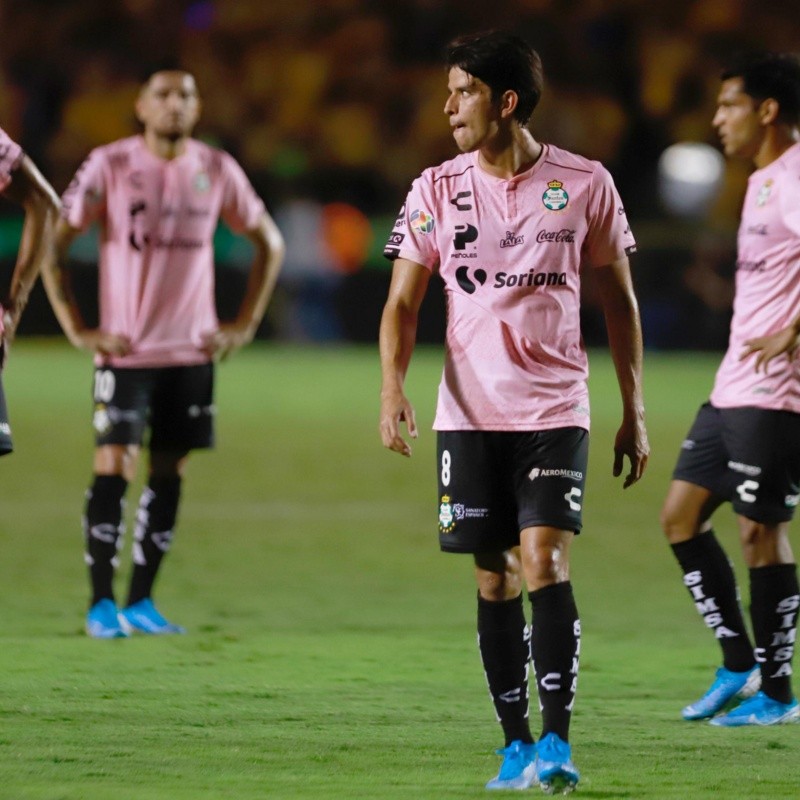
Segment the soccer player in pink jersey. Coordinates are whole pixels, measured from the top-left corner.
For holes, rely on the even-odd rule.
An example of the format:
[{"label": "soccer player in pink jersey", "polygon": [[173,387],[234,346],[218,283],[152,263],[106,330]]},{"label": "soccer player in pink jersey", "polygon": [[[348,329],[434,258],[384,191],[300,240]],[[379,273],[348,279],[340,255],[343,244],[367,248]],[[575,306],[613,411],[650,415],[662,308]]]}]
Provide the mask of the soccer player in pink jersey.
[{"label": "soccer player in pink jersey", "polygon": [[2,372],[8,352],[8,345],[12,341],[31,290],[37,278],[43,261],[52,247],[56,221],[58,216],[59,201],[53,189],[19,145],[15,142],[0,127],[0,194],[22,206],[25,214],[21,241],[16,263],[7,292],[0,302],[0,456],[13,451],[12,435],[2,383]]},{"label": "soccer player in pink jersey", "polygon": [[[800,599],[796,566],[787,531],[800,497],[800,361],[797,356],[800,333],[800,62],[791,55],[762,54],[742,58],[723,72],[714,124],[727,156],[748,159],[756,167],[749,180],[739,225],[735,299],[728,349],[719,368],[709,402],[702,406],[681,450],[662,512],[662,527],[683,572],[683,581],[707,626],[712,629],[722,651],[722,664],[706,694],[681,712],[686,720],[709,719],[718,726],[771,725],[798,720],[800,709],[791,688],[792,663]],[[751,623],[755,649],[747,632],[732,565],[712,531],[712,513],[728,500],[737,516],[743,556],[749,571]],[[716,715],[736,698],[745,700],[727,713]]]},{"label": "soccer player in pink jersey", "polygon": [[[213,446],[213,362],[251,341],[264,314],[282,260],[283,242],[279,230],[233,157],[190,137],[201,111],[194,76],[178,69],[153,73],[142,89],[135,108],[145,132],[93,150],[78,171],[63,197],[63,213],[57,230],[55,258],[42,271],[53,308],[71,343],[95,353],[94,396],[94,478],[86,497],[84,525],[92,594],[86,625],[90,637],[113,638],[127,635],[133,628],[151,634],[182,633],[182,628],[167,621],[152,603],[152,588],[159,566],[172,541],[184,471],[190,450]],[[213,237],[219,218],[251,241],[255,251],[249,282],[235,321],[219,323],[214,302]],[[66,264],[70,242],[93,221],[100,226],[99,327],[87,327],[70,289]],[[123,530],[123,500],[128,484],[135,476],[145,428],[149,427],[149,479],[139,502],[133,545],[133,570],[126,605],[118,612],[112,586]]]},{"label": "soccer player in pink jersey", "polygon": [[[486,785],[491,789],[523,789],[538,783],[547,791],[570,791],[579,779],[569,744],[569,726],[576,692],[581,629],[570,580],[569,557],[573,537],[580,531],[587,464],[589,417],[586,356],[579,328],[580,267],[591,268],[598,284],[622,397],[622,423],[615,441],[614,475],[621,475],[625,456],[631,461],[625,488],[641,478],[649,454],[641,389],[642,345],[638,311],[627,257],[635,248],[622,203],[609,174],[601,164],[536,140],[526,126],[543,90],[540,56],[515,34],[495,32],[461,38],[447,48],[448,94],[444,108],[461,155],[423,172],[413,184],[384,251],[395,263],[380,330],[382,373],[380,427],[383,444],[400,455],[412,455],[400,422],[412,438],[418,436],[413,407],[404,392],[404,381],[415,344],[418,311],[433,271],[443,280],[448,312],[444,365],[434,426],[437,431],[439,500],[438,523],[441,550],[473,554],[478,590],[477,626],[480,652],[494,706],[505,736],[500,773]],[[541,735],[535,745],[528,719],[528,665],[532,656],[542,719]],[[532,626],[528,630],[522,600],[523,584],[532,605]]]}]

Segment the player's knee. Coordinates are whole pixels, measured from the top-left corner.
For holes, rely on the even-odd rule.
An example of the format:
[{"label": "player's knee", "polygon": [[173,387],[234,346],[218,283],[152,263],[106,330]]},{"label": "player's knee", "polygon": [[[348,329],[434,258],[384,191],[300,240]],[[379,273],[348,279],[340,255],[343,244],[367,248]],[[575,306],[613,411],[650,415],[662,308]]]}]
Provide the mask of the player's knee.
[{"label": "player's knee", "polygon": [[670,543],[675,544],[692,538],[698,531],[696,516],[688,513],[680,505],[668,500],[661,509],[660,518],[661,529]]},{"label": "player's knee", "polygon": [[486,554],[479,554],[475,556],[476,570],[476,578],[479,592],[482,598],[489,601],[500,601],[512,599],[520,594],[522,587],[522,578],[518,558],[511,553]]}]

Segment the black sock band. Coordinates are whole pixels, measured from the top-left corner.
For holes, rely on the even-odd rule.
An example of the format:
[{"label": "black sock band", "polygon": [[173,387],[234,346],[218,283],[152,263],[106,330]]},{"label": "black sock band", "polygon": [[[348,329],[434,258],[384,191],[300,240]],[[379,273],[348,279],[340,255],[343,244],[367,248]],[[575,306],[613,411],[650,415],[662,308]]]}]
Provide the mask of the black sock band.
[{"label": "black sock band", "polygon": [[533,611],[531,631],[531,649],[540,703],[542,710],[542,736],[552,732],[568,742],[569,727],[577,686],[580,645],[580,623],[571,583],[561,582],[529,593]]},{"label": "black sock band", "polygon": [[800,602],[796,564],[784,564],[750,569],[751,615],[757,654],[762,676],[762,691],[770,697],[785,704],[792,700],[791,674]]},{"label": "black sock band", "polygon": [[751,669],[755,664],[752,644],[747,632],[735,577],[730,561],[711,530],[683,542],[672,545],[672,549],[684,573],[683,580],[699,613],[708,627],[713,631],[722,651],[724,667],[730,670],[740,672]]},{"label": "black sock band", "polygon": [[170,548],[177,517],[177,512],[180,499],[181,479],[178,475],[160,478],[151,478],[148,484],[143,490],[137,511],[137,520],[134,534],[133,557],[134,563],[128,600],[128,606],[151,595],[154,582],[163,557]]},{"label": "black sock band", "polygon": [[495,710],[504,732],[506,746],[516,739],[529,743],[533,741],[530,731],[528,717],[528,677],[529,645],[521,595],[511,600],[492,602],[478,596],[478,645]]},{"label": "black sock band", "polygon": [[114,570],[117,565],[117,554],[124,530],[123,518],[123,499],[128,483],[121,475],[95,475],[92,486],[87,490],[85,507],[84,530],[86,549],[86,560],[89,567],[92,587],[91,606],[103,599],[113,599],[113,584]]}]

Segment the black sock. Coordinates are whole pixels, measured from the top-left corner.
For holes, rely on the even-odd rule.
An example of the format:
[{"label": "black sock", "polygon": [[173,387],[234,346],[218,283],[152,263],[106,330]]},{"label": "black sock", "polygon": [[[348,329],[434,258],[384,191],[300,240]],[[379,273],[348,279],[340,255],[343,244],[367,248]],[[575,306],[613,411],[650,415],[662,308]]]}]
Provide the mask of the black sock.
[{"label": "black sock", "polygon": [[753,647],[747,632],[735,577],[730,561],[711,530],[683,542],[672,545],[672,549],[684,573],[683,581],[706,625],[712,629],[722,650],[724,668],[738,672],[746,671],[755,666]]},{"label": "black sock", "polygon": [[181,487],[181,478],[177,476],[162,478],[151,478],[148,485],[143,490],[138,506],[133,548],[133,559],[134,563],[128,599],[128,606],[144,598],[150,597],[155,579],[164,554],[169,550],[176,521]]},{"label": "black sock", "polygon": [[530,731],[528,717],[528,679],[529,645],[521,595],[511,600],[492,602],[478,596],[478,644],[490,692],[498,718],[504,732],[506,746],[516,739],[530,744],[533,740]]},{"label": "black sock", "polygon": [[114,570],[118,563],[117,555],[124,529],[123,516],[124,496],[128,483],[121,475],[95,475],[92,486],[87,490],[83,524],[86,548],[86,561],[89,566],[92,589],[91,606],[103,599],[114,599],[113,590]]},{"label": "black sock", "polygon": [[790,702],[793,696],[791,684],[792,662],[800,602],[796,564],[783,564],[750,569],[751,616],[762,679],[762,691],[770,697],[784,703]]},{"label": "black sock", "polygon": [[580,644],[580,623],[571,585],[567,580],[529,593],[533,611],[531,631],[531,649],[542,715],[542,736],[553,732],[566,742],[568,738],[570,721],[577,685]]}]

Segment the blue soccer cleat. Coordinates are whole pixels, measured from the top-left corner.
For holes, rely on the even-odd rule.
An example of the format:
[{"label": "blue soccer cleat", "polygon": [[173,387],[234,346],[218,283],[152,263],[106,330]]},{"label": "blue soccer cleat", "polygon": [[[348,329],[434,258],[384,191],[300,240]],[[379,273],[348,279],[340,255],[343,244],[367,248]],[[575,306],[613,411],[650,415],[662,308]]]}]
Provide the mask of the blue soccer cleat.
[{"label": "blue soccer cleat", "polygon": [[545,794],[567,794],[573,791],[579,780],[579,773],[571,759],[571,747],[556,734],[551,732],[546,735],[537,743],[536,776],[536,780]]},{"label": "blue soccer cleat", "polygon": [[735,727],[751,725],[766,726],[797,722],[800,718],[800,704],[795,697],[788,704],[772,699],[763,692],[759,692],[754,696],[748,699],[726,714],[715,717],[710,720],[710,724],[723,727]]},{"label": "blue soccer cleat", "polygon": [[86,632],[91,638],[107,639],[128,637],[128,633],[123,629],[119,621],[117,609],[113,599],[102,599],[92,606],[87,614],[86,621]]},{"label": "blue soccer cleat", "polygon": [[515,740],[506,747],[496,751],[498,755],[505,756],[498,775],[486,784],[486,789],[526,789],[535,784],[535,769],[536,745],[531,743],[524,743],[520,740]]},{"label": "blue soccer cleat", "polygon": [[144,598],[118,612],[121,627],[128,632],[135,630],[154,635],[175,634],[182,634],[186,632],[184,628],[169,622],[158,611],[150,598]]},{"label": "blue soccer cleat", "polygon": [[745,672],[734,672],[721,667],[717,670],[715,680],[705,694],[697,701],[685,707],[682,711],[682,715],[685,720],[693,721],[712,717],[726,706],[733,698],[744,699],[752,696],[760,689],[761,679],[760,670],[757,666]]}]

